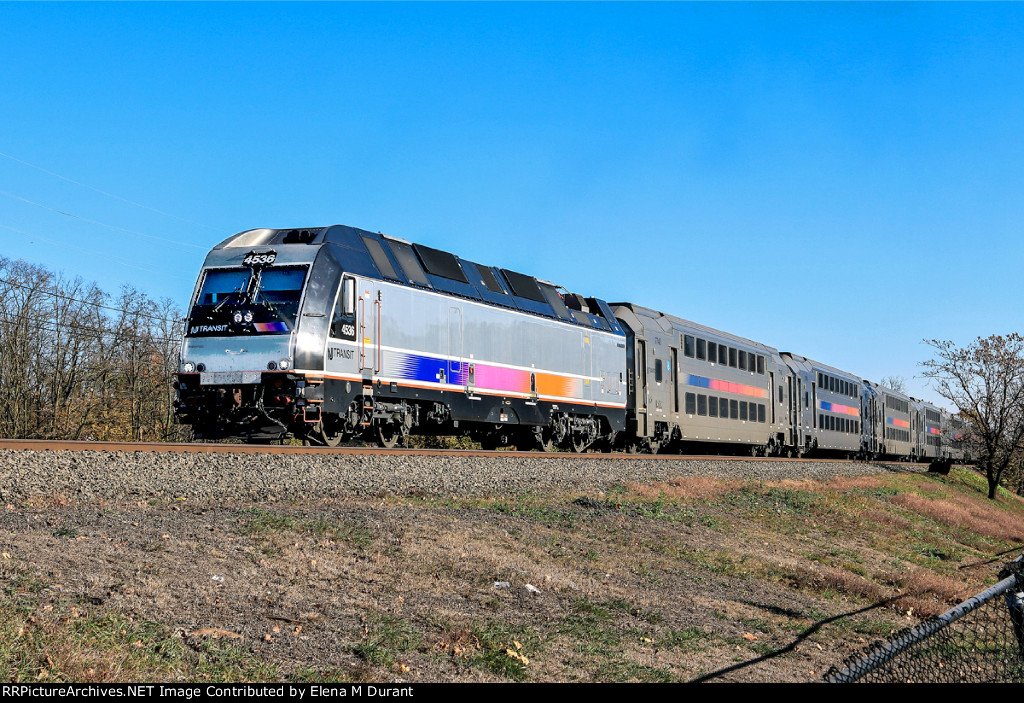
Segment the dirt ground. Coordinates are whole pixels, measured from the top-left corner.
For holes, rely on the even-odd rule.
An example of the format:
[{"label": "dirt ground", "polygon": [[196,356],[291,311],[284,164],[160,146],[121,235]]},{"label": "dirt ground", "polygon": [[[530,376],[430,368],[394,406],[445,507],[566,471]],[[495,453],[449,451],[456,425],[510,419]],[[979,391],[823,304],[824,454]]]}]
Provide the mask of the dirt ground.
[{"label": "dirt ground", "polygon": [[[916,622],[901,608],[869,598],[851,599],[830,589],[807,588],[806,550],[835,536],[810,525],[798,535],[780,533],[712,506],[666,513],[658,504],[626,509],[612,496],[547,495],[521,499],[445,500],[413,496],[254,505],[33,501],[0,509],[1,574],[8,598],[32,595],[37,611],[89,618],[113,611],[130,619],[157,623],[197,652],[213,638],[293,679],[430,682],[520,681],[820,681],[825,670],[879,637]],[[836,549],[857,549],[856,534]]]}]

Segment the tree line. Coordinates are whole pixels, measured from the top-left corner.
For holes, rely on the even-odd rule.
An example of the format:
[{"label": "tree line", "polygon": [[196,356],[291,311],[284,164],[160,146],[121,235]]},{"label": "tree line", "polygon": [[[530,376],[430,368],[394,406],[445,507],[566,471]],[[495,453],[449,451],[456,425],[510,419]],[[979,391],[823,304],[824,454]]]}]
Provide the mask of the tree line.
[{"label": "tree line", "polygon": [[8,438],[132,441],[177,441],[189,438],[188,428],[174,424],[171,406],[173,373],[177,370],[179,344],[182,331],[181,310],[168,299],[154,300],[132,286],[125,286],[114,296],[78,278],[70,279],[34,264],[0,257],[0,436]]}]

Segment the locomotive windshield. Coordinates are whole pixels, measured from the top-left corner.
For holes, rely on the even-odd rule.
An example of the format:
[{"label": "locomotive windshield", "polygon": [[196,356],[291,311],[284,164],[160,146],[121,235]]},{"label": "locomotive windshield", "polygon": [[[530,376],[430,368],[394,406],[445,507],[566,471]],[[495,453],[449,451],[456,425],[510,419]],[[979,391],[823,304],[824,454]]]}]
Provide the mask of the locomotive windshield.
[{"label": "locomotive windshield", "polygon": [[186,337],[211,336],[289,334],[294,328],[307,267],[281,267],[261,269],[212,269],[207,271],[195,305],[191,311]]}]

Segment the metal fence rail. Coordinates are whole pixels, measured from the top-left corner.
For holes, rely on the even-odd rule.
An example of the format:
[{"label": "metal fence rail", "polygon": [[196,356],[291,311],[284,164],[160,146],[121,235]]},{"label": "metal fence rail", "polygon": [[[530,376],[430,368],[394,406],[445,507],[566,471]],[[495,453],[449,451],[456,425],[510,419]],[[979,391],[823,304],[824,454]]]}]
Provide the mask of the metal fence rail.
[{"label": "metal fence rail", "polygon": [[841,670],[833,666],[824,677],[826,682],[1024,682],[1024,554],[999,573],[1001,581],[950,610],[914,628],[902,631],[887,642],[873,645],[866,654],[847,659]]}]

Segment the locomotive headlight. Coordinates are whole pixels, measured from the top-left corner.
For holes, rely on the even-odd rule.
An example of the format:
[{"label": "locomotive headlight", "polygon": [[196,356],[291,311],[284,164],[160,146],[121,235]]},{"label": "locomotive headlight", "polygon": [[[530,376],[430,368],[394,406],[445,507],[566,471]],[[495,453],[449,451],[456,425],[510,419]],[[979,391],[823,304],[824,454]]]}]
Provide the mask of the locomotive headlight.
[{"label": "locomotive headlight", "polygon": [[182,367],[183,372],[187,373],[191,373],[195,371],[195,367],[194,363],[190,362],[185,362]]},{"label": "locomotive headlight", "polygon": [[251,323],[253,319],[253,313],[250,311],[246,311],[244,315],[244,319],[246,323]]},{"label": "locomotive headlight", "polygon": [[240,324],[243,320],[243,316],[241,312],[235,312],[233,316],[233,320],[236,324]]},{"label": "locomotive headlight", "polygon": [[290,367],[290,363],[288,359],[283,359],[279,361],[278,365],[281,370],[286,370]]}]

